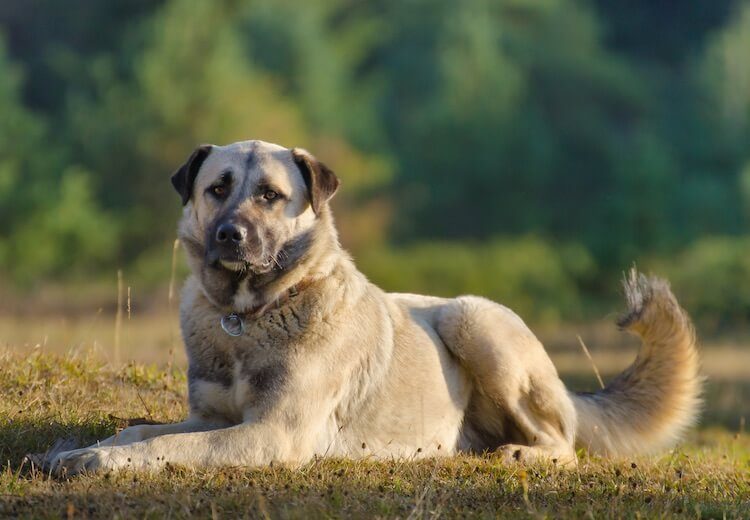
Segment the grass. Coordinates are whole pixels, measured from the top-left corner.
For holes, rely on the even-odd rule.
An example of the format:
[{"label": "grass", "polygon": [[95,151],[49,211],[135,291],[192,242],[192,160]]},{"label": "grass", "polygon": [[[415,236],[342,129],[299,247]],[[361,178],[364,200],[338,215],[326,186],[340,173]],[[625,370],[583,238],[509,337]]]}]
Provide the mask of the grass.
[{"label": "grass", "polygon": [[660,457],[607,461],[582,455],[578,469],[566,472],[552,467],[504,467],[490,455],[419,461],[376,461],[316,460],[299,469],[276,466],[254,469],[237,468],[205,471],[177,467],[158,474],[126,473],[83,476],[64,481],[51,478],[24,462],[25,453],[45,451],[57,438],[75,438],[81,445],[111,434],[133,418],[163,421],[177,421],[186,415],[184,370],[134,364],[111,368],[93,355],[54,355],[38,349],[22,354],[7,348],[0,356],[0,459],[6,463],[0,474],[0,515],[18,517],[186,517],[190,516],[299,518],[318,517],[410,517],[457,516],[492,517],[510,515],[522,517],[646,517],[737,518],[750,516],[750,436],[719,429],[693,431],[687,443]]},{"label": "grass", "polygon": [[[617,518],[657,517],[750,518],[750,438],[743,430],[743,417],[750,417],[750,351],[737,343],[716,343],[704,347],[704,370],[709,377],[703,427],[691,433],[685,444],[659,457],[607,461],[581,454],[579,468],[565,472],[552,467],[505,467],[490,455],[419,461],[318,460],[301,467],[236,468],[206,471],[175,467],[158,474],[126,473],[83,476],[64,481],[48,477],[23,460],[26,453],[43,452],[59,438],[72,438],[81,446],[107,436],[134,420],[178,421],[187,415],[185,364],[174,312],[139,312],[122,317],[119,340],[122,357],[136,361],[119,365],[113,360],[114,324],[112,312],[98,312],[73,318],[46,313],[29,318],[0,318],[0,498],[0,516],[23,517],[264,517],[281,518],[336,517],[496,517],[500,516]],[[578,346],[575,329],[543,338],[565,382],[577,390],[595,390],[598,386],[591,365]],[[610,333],[614,328],[607,322],[580,331],[605,379],[622,369],[633,358],[636,345]]]}]

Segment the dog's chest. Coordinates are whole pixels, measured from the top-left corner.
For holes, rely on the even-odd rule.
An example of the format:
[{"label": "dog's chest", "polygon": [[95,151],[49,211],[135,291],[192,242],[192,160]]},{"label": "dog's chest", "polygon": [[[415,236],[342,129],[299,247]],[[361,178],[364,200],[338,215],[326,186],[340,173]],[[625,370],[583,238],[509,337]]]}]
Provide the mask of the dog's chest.
[{"label": "dog's chest", "polygon": [[[283,385],[289,372],[288,368],[290,361],[289,337],[285,343],[282,338],[263,333],[255,327],[239,338],[232,337],[221,331],[212,330],[203,334],[185,335],[190,359],[189,372],[191,410],[205,416],[219,416],[232,422],[240,422],[268,407]],[[200,336],[204,340],[191,343]]]},{"label": "dog's chest", "polygon": [[258,414],[260,410],[268,408],[282,386],[287,372],[284,363],[274,359],[266,359],[262,356],[249,365],[246,356],[235,356],[228,363],[230,369],[222,379],[212,378],[191,377],[190,386],[190,401],[192,410],[204,416],[219,416],[231,422],[238,423]]}]

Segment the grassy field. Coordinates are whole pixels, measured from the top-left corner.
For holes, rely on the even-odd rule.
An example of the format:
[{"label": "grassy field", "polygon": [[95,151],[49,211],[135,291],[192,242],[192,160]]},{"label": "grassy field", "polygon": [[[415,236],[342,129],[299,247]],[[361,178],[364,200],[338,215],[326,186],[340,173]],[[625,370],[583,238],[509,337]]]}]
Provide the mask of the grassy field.
[{"label": "grassy field", "polygon": [[[184,517],[189,516],[236,517],[443,517],[464,516],[493,517],[513,514],[522,517],[635,517],[750,518],[750,438],[741,425],[750,404],[750,365],[747,348],[717,343],[704,347],[704,366],[709,378],[704,425],[691,433],[686,443],[660,457],[605,461],[582,454],[578,469],[565,472],[552,467],[504,467],[490,455],[419,461],[314,461],[299,469],[280,467],[198,471],[178,467],[156,475],[127,473],[86,476],[65,480],[50,478],[24,462],[24,454],[44,451],[59,438],[72,438],[82,445],[111,434],[134,419],[176,421],[187,415],[184,360],[173,316],[142,316],[122,323],[119,362],[114,362],[112,317],[98,316],[67,322],[54,319],[30,324],[22,319],[0,320],[1,341],[0,358],[0,458],[5,466],[0,474],[0,516],[66,517]],[[550,340],[552,354],[566,381],[578,389],[593,389],[597,384],[589,363],[580,351],[573,333],[571,341]],[[604,377],[623,368],[635,351],[632,343],[614,339],[605,348],[595,326],[583,335]]]}]

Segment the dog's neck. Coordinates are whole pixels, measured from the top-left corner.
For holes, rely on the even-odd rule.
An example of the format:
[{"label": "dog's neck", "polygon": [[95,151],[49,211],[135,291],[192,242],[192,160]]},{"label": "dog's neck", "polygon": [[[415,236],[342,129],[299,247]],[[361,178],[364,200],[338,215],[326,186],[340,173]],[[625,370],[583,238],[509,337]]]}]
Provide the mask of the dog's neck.
[{"label": "dog's neck", "polygon": [[274,298],[260,300],[257,304],[248,308],[240,309],[231,312],[230,315],[234,315],[246,320],[257,319],[268,311],[274,308],[279,308],[284,305],[297,296],[315,282],[315,279],[309,278],[303,280],[289,288]]}]

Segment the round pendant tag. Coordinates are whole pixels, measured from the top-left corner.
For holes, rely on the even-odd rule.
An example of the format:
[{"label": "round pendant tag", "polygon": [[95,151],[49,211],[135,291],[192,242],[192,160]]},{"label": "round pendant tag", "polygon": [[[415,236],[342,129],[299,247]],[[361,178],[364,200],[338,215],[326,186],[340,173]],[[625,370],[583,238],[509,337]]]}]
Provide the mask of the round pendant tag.
[{"label": "round pendant tag", "polygon": [[224,331],[229,335],[235,337],[241,336],[244,331],[244,325],[242,320],[240,316],[235,313],[231,313],[221,318],[221,326]]}]

